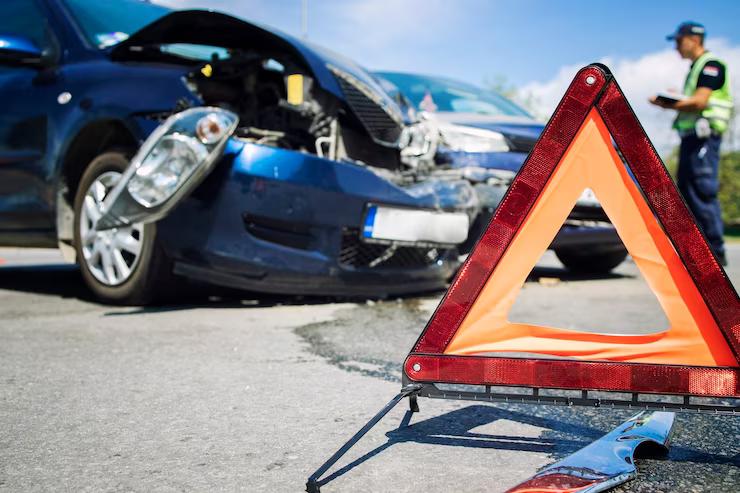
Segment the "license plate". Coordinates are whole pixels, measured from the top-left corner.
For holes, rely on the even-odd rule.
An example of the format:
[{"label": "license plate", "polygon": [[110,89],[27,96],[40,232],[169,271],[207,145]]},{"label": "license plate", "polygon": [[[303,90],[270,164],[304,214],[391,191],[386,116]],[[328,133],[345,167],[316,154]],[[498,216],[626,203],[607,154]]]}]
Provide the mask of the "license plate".
[{"label": "license plate", "polygon": [[369,205],[362,230],[362,236],[369,239],[384,240],[416,243],[421,242],[427,243],[458,244],[463,242],[467,239],[469,227],[469,219],[466,213],[442,212],[373,205]]}]

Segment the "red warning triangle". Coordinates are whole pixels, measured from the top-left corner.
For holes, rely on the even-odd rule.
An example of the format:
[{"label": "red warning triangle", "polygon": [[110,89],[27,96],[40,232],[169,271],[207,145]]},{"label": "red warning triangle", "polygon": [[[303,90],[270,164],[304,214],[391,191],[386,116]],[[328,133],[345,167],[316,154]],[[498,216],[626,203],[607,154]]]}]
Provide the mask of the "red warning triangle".
[{"label": "red warning triangle", "polygon": [[[609,70],[596,63],[581,70],[574,79],[539,140],[513,182],[484,233],[405,361],[404,375],[411,382],[518,386],[725,397],[740,397],[740,299],[691,216],[663,164]],[[507,315],[526,277],[556,234],[585,188],[593,190],[670,321],[668,330],[641,335],[600,334],[510,322]],[[511,357],[511,353],[537,353],[537,358]]]}]

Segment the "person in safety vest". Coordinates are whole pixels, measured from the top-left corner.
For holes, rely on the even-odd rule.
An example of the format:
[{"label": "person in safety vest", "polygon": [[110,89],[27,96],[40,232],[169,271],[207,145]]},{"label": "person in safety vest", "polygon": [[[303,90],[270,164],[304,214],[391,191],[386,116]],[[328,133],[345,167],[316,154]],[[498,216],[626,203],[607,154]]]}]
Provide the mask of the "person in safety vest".
[{"label": "person in safety vest", "polygon": [[649,99],[653,104],[678,111],[673,127],[677,130],[681,138],[678,174],[678,187],[704,233],[717,258],[723,264],[727,266],[723,238],[723,227],[718,196],[718,173],[722,135],[727,130],[733,111],[733,102],[730,90],[730,79],[726,64],[704,48],[705,27],[697,22],[684,22],[666,39],[675,41],[676,49],[682,58],[692,60],[692,65],[684,83],[683,96],[672,100],[659,95]]}]

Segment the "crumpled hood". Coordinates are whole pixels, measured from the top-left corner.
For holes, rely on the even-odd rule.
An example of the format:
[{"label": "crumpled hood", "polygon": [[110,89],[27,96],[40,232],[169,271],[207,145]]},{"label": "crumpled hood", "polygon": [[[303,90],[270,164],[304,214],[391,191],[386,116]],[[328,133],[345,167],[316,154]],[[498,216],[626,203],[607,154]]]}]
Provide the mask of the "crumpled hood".
[{"label": "crumpled hood", "polygon": [[179,10],[164,16],[133,34],[127,39],[111,48],[110,54],[113,58],[136,59],[137,47],[155,44],[168,44],[181,43],[217,46],[227,48],[244,48],[250,46],[261,48],[272,46],[296,53],[304,62],[321,88],[342,99],[346,99],[336,78],[327,66],[336,67],[358,79],[371,89],[384,104],[396,109],[397,105],[368,72],[353,61],[320,47],[316,46],[270,28],[254,24],[229,15],[209,10]]}]

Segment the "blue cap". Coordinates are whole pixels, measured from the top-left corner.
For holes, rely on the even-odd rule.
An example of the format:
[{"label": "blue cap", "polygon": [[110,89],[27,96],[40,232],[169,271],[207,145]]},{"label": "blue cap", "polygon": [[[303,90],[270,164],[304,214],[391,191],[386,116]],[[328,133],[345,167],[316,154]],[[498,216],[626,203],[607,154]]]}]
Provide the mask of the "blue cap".
[{"label": "blue cap", "polygon": [[676,30],[675,33],[671,34],[666,37],[667,40],[673,40],[683,36],[692,35],[705,36],[705,27],[701,24],[696,22],[688,21],[680,24]]}]

